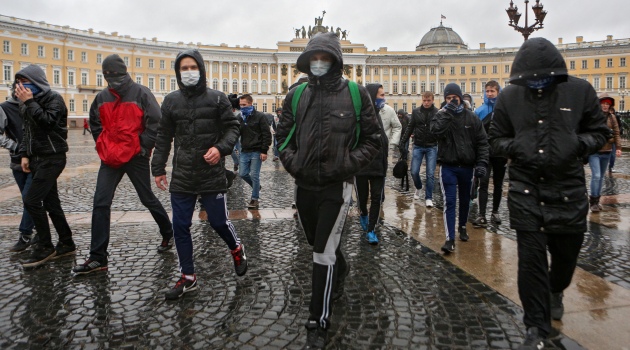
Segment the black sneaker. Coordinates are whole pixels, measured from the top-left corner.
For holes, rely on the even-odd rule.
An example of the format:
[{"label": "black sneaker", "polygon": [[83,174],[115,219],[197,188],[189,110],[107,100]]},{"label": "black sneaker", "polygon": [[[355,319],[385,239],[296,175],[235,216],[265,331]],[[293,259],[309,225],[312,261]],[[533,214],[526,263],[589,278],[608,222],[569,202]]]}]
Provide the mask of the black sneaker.
[{"label": "black sneaker", "polygon": [[485,217],[483,216],[479,216],[478,218],[472,221],[472,223],[473,227],[478,228],[483,228],[487,227],[487,221]]},{"label": "black sneaker", "polygon": [[466,231],[466,227],[464,226],[460,226],[458,229],[459,234],[460,238],[460,240],[465,242],[469,240],[469,237]]},{"label": "black sneaker", "polygon": [[498,213],[492,213],[491,216],[491,222],[495,224],[499,225],[503,222],[502,221]]},{"label": "black sneaker", "polygon": [[551,294],[550,305],[550,312],[552,319],[557,320],[561,320],[563,315],[564,310],[563,301],[563,293],[561,292],[559,293],[553,293]]},{"label": "black sneaker", "polygon": [[337,279],[337,283],[335,289],[333,290],[332,297],[331,297],[333,301],[339,300],[343,295],[345,290],[345,281],[350,271],[350,264],[346,262],[346,267],[345,271],[340,272],[338,277]]},{"label": "black sneaker", "polygon": [[529,327],[523,343],[519,346],[518,350],[539,350],[544,348],[544,338],[541,336],[539,334],[538,328],[534,327]]},{"label": "black sneaker", "polygon": [[158,246],[157,251],[160,253],[165,252],[171,249],[172,249],[174,242],[174,238],[172,237],[168,239],[163,239],[160,245]]},{"label": "black sneaker", "polygon": [[31,256],[27,259],[21,262],[24,268],[33,268],[39,266],[43,264],[47,261],[51,259],[56,255],[56,251],[54,247],[43,247],[39,245],[35,245],[31,252]]},{"label": "black sneaker", "polygon": [[231,251],[233,258],[234,265],[237,276],[244,276],[247,271],[248,266],[247,263],[247,259],[245,254],[244,245],[240,244],[237,248]]},{"label": "black sneaker", "polygon": [[32,243],[31,236],[29,235],[20,234],[18,238],[18,241],[8,250],[11,252],[21,252],[27,249]]},{"label": "black sneaker", "polygon": [[94,260],[88,258],[82,265],[78,265],[73,268],[73,272],[77,275],[81,275],[99,271],[108,271],[107,262],[101,262]]},{"label": "black sneaker", "polygon": [[165,293],[165,298],[168,300],[174,300],[179,298],[186,293],[193,291],[197,289],[197,284],[196,275],[194,275],[194,280],[185,279],[185,275],[182,274],[181,278],[179,279],[174,287]]},{"label": "black sneaker", "polygon": [[76,251],[76,246],[74,242],[68,243],[66,243],[58,242],[55,248],[56,252],[56,254],[54,258],[55,259],[66,256],[73,255]]},{"label": "black sneaker", "polygon": [[318,325],[317,321],[313,320],[309,320],[305,326],[307,330],[307,341],[304,349],[324,349],[326,345],[328,338],[327,330],[322,328]]},{"label": "black sneaker", "polygon": [[441,250],[446,254],[452,253],[454,251],[455,247],[455,240],[446,240],[445,244],[442,246]]}]

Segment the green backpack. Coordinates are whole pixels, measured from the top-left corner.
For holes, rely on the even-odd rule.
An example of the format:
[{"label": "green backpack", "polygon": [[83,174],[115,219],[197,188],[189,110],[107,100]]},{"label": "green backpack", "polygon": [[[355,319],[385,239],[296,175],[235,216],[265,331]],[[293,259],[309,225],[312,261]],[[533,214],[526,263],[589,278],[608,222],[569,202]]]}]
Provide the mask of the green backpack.
[{"label": "green backpack", "polygon": [[[356,120],[356,138],[355,143],[352,148],[353,150],[357,145],[360,134],[360,114],[362,107],[362,103],[358,86],[356,82],[352,81],[348,81],[348,85],[350,92],[352,100],[353,105],[355,110]],[[293,96],[292,101],[292,109],[294,116],[294,122],[295,120],[295,116],[301,96],[308,84],[309,83],[305,82],[298,86]],[[296,128],[295,122],[287,137],[283,143],[277,150],[282,151],[288,144],[294,133]]]}]

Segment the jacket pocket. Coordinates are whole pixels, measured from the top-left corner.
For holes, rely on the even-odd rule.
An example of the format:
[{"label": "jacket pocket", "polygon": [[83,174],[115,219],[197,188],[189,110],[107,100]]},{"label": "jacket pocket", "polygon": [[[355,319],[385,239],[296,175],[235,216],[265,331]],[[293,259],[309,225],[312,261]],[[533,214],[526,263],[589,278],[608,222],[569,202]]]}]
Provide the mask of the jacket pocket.
[{"label": "jacket pocket", "polygon": [[356,122],[356,117],[354,112],[344,111],[331,111],[331,130],[334,132],[347,132],[354,129]]}]

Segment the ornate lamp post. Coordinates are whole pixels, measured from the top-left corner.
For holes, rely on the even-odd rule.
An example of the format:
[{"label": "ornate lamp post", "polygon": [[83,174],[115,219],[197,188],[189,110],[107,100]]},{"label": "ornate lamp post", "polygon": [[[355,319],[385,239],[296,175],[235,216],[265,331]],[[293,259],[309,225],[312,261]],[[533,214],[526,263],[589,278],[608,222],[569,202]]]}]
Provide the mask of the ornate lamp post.
[{"label": "ornate lamp post", "polygon": [[622,100],[620,106],[620,112],[622,112],[626,110],[625,105],[625,96],[628,95],[628,91],[626,90],[621,90],[619,93],[621,97]]},{"label": "ornate lamp post", "polygon": [[518,11],[518,7],[514,6],[513,1],[510,1],[510,7],[506,11],[508,15],[510,20],[509,25],[522,34],[525,41],[535,31],[543,28],[543,22],[547,12],[543,10],[543,6],[540,2],[540,0],[536,0],[536,4],[532,8],[536,18],[536,21],[530,26],[528,26],[528,8],[529,0],[525,0],[525,23],[524,27],[517,26],[521,15]]}]

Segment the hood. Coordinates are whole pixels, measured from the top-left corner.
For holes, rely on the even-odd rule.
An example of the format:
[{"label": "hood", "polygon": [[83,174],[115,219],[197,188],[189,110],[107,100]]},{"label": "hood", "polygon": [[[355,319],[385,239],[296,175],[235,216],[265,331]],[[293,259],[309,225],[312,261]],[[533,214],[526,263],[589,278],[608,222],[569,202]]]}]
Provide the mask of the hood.
[{"label": "hood", "polygon": [[615,105],[615,99],[610,96],[606,93],[602,93],[599,97],[600,104],[605,100],[609,100],[611,107],[614,107]]},{"label": "hood", "polygon": [[496,98],[494,98],[494,101],[491,101],[487,96],[484,88],[484,104],[488,105],[496,103],[498,96],[501,92],[502,89],[499,83],[498,89],[498,93]]},{"label": "hood", "polygon": [[[195,49],[181,51],[177,56],[174,64],[175,68],[176,77],[179,88],[183,91],[189,93],[199,93],[205,91],[207,82],[206,79],[206,73],[202,55]],[[199,68],[200,74],[200,78],[196,86],[187,86],[183,85],[181,81],[180,68],[179,69],[181,60],[186,57],[192,57],[196,62]]]},{"label": "hood", "polygon": [[380,87],[381,89],[382,85],[377,83],[371,83],[373,84],[368,84],[367,83],[366,88],[368,91],[369,95],[372,100],[373,103],[375,103],[377,94]]},{"label": "hood", "polygon": [[327,33],[321,33],[317,34],[311,38],[302,54],[297,58],[297,66],[298,70],[304,73],[307,73],[310,80],[314,78],[310,70],[310,57],[316,52],[326,52],[332,55],[335,60],[330,70],[324,77],[331,75],[337,75],[341,76],[343,66],[343,62],[341,46],[339,39],[334,33],[329,32]]},{"label": "hood", "polygon": [[558,49],[549,41],[543,38],[535,38],[525,41],[517,53],[513,63],[510,78],[510,83],[520,85],[525,85],[526,80],[538,79],[550,77],[555,77],[557,81],[566,81],[568,74],[565,61]]},{"label": "hood", "polygon": [[408,113],[403,109],[399,109],[397,113],[398,115],[407,116]]},{"label": "hood", "polygon": [[103,60],[102,67],[102,72],[111,72],[125,75],[121,86],[115,89],[109,85],[108,86],[110,90],[116,91],[116,93],[120,95],[124,95],[128,90],[130,86],[135,83],[131,78],[127,71],[127,68],[123,60],[118,54],[113,54],[108,56]]},{"label": "hood", "polygon": [[16,78],[19,76],[23,77],[27,79],[32,83],[42,90],[39,94],[44,94],[51,90],[48,82],[46,78],[45,73],[42,68],[37,65],[29,65],[16,73]]}]

